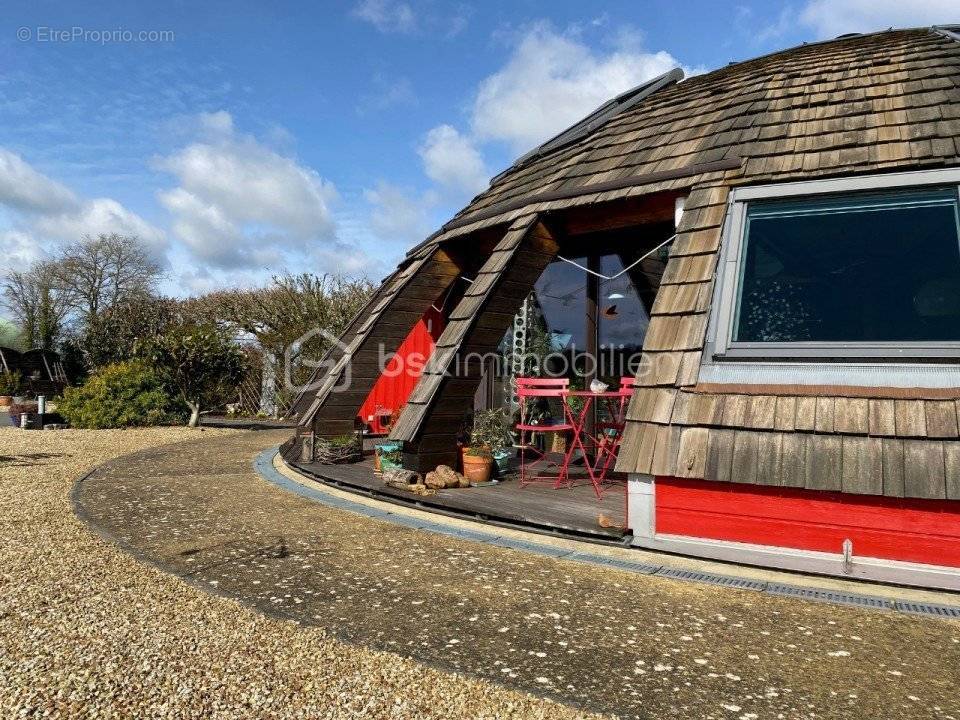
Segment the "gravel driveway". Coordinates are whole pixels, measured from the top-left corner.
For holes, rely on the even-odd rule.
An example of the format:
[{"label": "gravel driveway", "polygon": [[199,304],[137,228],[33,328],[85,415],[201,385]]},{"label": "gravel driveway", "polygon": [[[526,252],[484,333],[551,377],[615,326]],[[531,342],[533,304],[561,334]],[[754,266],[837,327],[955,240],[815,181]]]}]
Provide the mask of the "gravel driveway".
[{"label": "gravel driveway", "polygon": [[[315,626],[357,646],[394,651],[424,664],[556,699],[575,707],[629,717],[766,718],[960,718],[960,623],[831,605],[636,575],[440,536],[324,507],[270,485],[251,472],[250,461],[257,451],[284,434],[244,433],[166,447],[119,459],[84,482],[79,501],[91,521],[158,565],[215,591],[235,597],[269,615]],[[194,628],[206,616],[167,595],[158,604],[133,587],[122,596],[128,604],[181,618],[181,624]],[[492,684],[470,685],[491,694],[482,699],[461,689],[457,717],[497,707]],[[277,624],[259,639],[278,648],[296,637],[300,657],[311,631]],[[368,655],[333,645],[336,658]],[[288,688],[291,679],[277,668],[271,680]],[[527,699],[518,715],[544,711]],[[449,718],[452,710],[427,703],[422,706]],[[256,663],[243,665],[245,678],[257,677]],[[305,701],[289,688],[283,697]],[[199,604],[191,589],[178,591]],[[374,692],[369,702],[383,702],[382,693]],[[205,634],[200,655],[209,657]],[[412,680],[416,688],[437,684]],[[503,705],[488,712],[503,717]],[[338,671],[320,676],[340,680]]]},{"label": "gravel driveway", "polygon": [[[486,682],[428,668],[394,654],[343,644],[321,629],[266,616],[229,599],[213,595],[136,560],[97,537],[73,515],[68,497],[75,479],[96,464],[118,455],[194,438],[205,455],[228,452],[246,469],[255,450],[278,441],[285,433],[242,433],[220,430],[171,429],[41,432],[0,428],[0,717],[155,718],[570,718],[581,713]],[[226,489],[221,478],[208,478],[207,492]],[[196,476],[182,475],[177,486],[201,485]],[[176,472],[196,472],[188,464]],[[142,540],[151,532],[144,525]]]}]

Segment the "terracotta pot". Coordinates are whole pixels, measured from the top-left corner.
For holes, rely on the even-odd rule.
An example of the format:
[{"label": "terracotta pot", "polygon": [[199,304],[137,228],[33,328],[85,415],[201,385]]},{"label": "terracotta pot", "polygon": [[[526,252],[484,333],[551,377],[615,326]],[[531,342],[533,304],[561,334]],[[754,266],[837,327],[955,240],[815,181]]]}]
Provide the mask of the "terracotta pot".
[{"label": "terracotta pot", "polygon": [[0,407],[7,407],[13,404],[13,397],[8,395],[0,395]]},{"label": "terracotta pot", "polygon": [[466,452],[463,456],[463,475],[473,483],[485,483],[490,481],[493,459],[489,456],[471,455]]}]

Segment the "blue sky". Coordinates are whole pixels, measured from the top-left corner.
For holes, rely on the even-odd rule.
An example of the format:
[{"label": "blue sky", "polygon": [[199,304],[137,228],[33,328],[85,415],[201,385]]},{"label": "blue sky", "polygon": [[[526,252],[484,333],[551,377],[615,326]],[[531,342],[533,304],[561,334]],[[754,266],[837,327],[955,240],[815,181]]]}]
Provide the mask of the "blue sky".
[{"label": "blue sky", "polygon": [[0,252],[10,267],[21,267],[85,233],[116,231],[141,235],[167,267],[163,290],[179,295],[230,285],[257,283],[287,269],[383,276],[407,248],[441,224],[518,155],[577,119],[608,97],[676,66],[698,73],[791,45],[851,31],[958,21],[954,0],[798,0],[794,2],[463,2],[372,0],[339,3],[247,2],[7,2],[0,30]]}]

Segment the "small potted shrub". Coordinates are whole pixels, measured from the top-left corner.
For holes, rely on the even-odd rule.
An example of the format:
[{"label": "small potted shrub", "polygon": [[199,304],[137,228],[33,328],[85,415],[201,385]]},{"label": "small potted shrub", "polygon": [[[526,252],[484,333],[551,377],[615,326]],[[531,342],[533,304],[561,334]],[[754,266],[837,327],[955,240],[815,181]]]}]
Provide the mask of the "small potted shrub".
[{"label": "small potted shrub", "polygon": [[22,387],[22,377],[18,370],[13,372],[0,372],[0,406],[6,407],[12,405],[14,401],[14,396],[17,396]]},{"label": "small potted shrub", "polygon": [[470,443],[463,456],[464,475],[472,482],[477,483],[489,482],[495,461],[500,472],[505,472],[509,458],[508,443],[508,416],[501,408],[477,412],[474,417],[473,429],[470,435]]},{"label": "small potted shrub", "polygon": [[314,457],[316,462],[323,464],[343,464],[356,462],[362,459],[362,435],[354,433],[327,438],[317,437],[314,443]]},{"label": "small potted shrub", "polygon": [[489,482],[492,474],[493,458],[491,451],[485,447],[476,445],[472,445],[465,449],[463,456],[463,473],[465,477],[473,483],[485,483]]}]

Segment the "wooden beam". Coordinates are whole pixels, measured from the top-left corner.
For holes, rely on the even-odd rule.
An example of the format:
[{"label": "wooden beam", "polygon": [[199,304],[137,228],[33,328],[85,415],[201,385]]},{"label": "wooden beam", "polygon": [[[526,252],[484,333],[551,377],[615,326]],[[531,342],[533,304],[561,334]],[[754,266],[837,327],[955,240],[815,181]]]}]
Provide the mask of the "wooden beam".
[{"label": "wooden beam", "polygon": [[571,208],[551,218],[564,237],[573,237],[590,233],[601,232],[659,223],[673,223],[674,217],[675,199],[683,195],[681,192],[672,191],[655,194],[621,199],[601,204],[585,205]]},{"label": "wooden beam", "polygon": [[[317,435],[324,436],[341,434],[348,421],[351,428],[356,414],[379,377],[379,372],[371,372],[370,363],[382,353],[385,358],[395,353],[416,323],[459,274],[459,267],[444,250],[438,248],[392,279],[388,287],[380,292],[366,318],[349,340],[349,350],[341,351],[341,362],[323,378],[309,410],[301,420],[301,425],[312,427]],[[364,368],[362,372],[354,372],[352,364],[354,357],[358,359]],[[335,389],[344,385],[348,386],[342,392]]]}]

